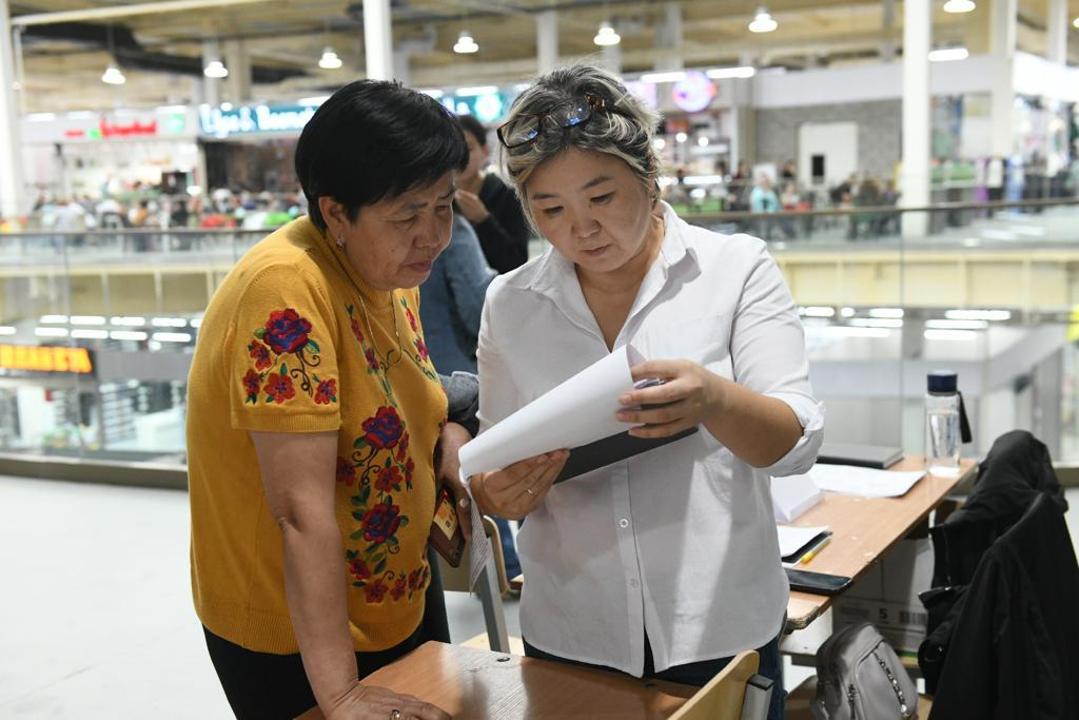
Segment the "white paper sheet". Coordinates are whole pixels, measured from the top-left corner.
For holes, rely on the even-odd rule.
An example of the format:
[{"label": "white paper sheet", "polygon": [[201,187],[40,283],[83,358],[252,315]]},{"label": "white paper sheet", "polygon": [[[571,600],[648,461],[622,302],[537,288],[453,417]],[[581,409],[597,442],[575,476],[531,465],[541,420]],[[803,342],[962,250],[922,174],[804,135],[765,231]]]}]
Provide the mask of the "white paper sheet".
[{"label": "white paper sheet", "polygon": [[808,543],[815,537],[828,529],[828,526],[806,527],[798,527],[783,525],[777,525],[777,531],[781,558],[791,555]]},{"label": "white paper sheet", "polygon": [[634,389],[629,363],[639,361],[632,349],[623,347],[583,370],[495,425],[462,447],[460,454],[461,473],[465,476],[500,469],[520,460],[556,450],[578,447],[627,430],[632,425],[617,420],[614,415],[620,408],[618,398],[622,393]]},{"label": "white paper sheet", "polygon": [[865,497],[900,497],[910,490],[913,485],[925,475],[925,471],[891,471],[844,465],[816,464],[809,473],[819,488],[826,491]]},{"label": "white paper sheet", "polygon": [[[500,469],[520,460],[556,450],[578,447],[624,431],[632,425],[616,420],[615,413],[621,408],[617,397],[634,387],[630,366],[644,359],[632,348],[627,346],[619,349],[585,369],[493,426],[461,448],[459,457],[462,480],[467,484],[467,478],[474,474]],[[492,551],[482,531],[482,522],[474,501],[472,505],[473,538],[470,551],[470,587],[474,587]]]}]

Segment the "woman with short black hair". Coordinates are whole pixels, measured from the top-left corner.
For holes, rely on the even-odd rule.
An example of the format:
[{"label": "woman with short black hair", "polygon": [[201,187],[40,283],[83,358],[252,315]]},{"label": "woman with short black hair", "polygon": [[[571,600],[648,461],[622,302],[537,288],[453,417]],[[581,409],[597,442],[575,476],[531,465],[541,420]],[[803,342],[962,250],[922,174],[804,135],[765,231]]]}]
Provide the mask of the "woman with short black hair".
[{"label": "woman with short black hair", "polygon": [[[194,598],[212,660],[234,713],[241,718],[292,718],[317,705],[329,720],[441,720],[449,715],[428,703],[360,682],[361,678],[423,642],[424,593],[432,576],[426,553],[438,482],[456,483],[456,447],[469,438],[465,429],[447,421],[447,399],[427,352],[419,316],[418,287],[449,240],[456,175],[467,165],[468,149],[455,118],[429,97],[388,82],[359,81],[340,89],[316,111],[300,137],[294,161],[311,213],[284,226],[248,251],[223,281],[206,312],[190,374],[187,429],[192,523],[191,557]],[[467,529],[467,500],[462,500],[457,513]],[[441,442],[443,465],[435,468],[435,448]]]}]

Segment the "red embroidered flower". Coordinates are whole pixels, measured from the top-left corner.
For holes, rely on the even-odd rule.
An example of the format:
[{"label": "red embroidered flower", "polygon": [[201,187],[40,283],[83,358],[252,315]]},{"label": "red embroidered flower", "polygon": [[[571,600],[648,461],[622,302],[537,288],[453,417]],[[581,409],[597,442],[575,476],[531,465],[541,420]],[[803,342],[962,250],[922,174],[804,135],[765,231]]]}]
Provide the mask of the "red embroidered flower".
[{"label": "red embroidered flower", "polygon": [[414,341],[419,355],[421,359],[426,361],[429,356],[429,352],[427,347],[423,339],[418,336]]},{"label": "red embroidered flower", "polygon": [[272,365],[272,361],[269,349],[260,342],[254,341],[248,345],[249,354],[255,361],[255,368],[260,371],[268,368]]},{"label": "red embroidered flower", "polygon": [[374,544],[381,544],[395,534],[400,524],[399,506],[386,503],[379,503],[374,506],[364,515],[362,522],[364,529],[364,539]]},{"label": "red embroidered flower", "polygon": [[364,338],[360,324],[356,318],[350,318],[350,327],[353,334],[357,341],[362,344],[364,342]]},{"label": "red embroidered flower", "polygon": [[253,369],[249,369],[242,380],[246,396],[246,401],[256,403],[258,396],[261,379],[261,375]]},{"label": "red embroidered flower", "polygon": [[403,577],[397,579],[391,592],[391,596],[393,600],[400,600],[405,593],[406,589],[406,579]]},{"label": "red embroidered flower", "polygon": [[396,455],[396,459],[399,461],[403,461],[407,452],[410,442],[410,435],[405,431],[400,441]]},{"label": "red embroidered flower", "polygon": [[395,447],[402,436],[403,427],[395,408],[383,406],[379,408],[375,417],[365,420],[362,426],[365,433],[365,439],[367,443],[380,450]]},{"label": "red embroidered flower", "polygon": [[419,587],[421,580],[421,576],[422,574],[420,568],[409,573],[408,580],[408,585],[409,589],[414,591]]},{"label": "red embroidered flower", "polygon": [[343,483],[347,486],[352,486],[356,481],[356,476],[355,469],[352,465],[342,458],[338,456],[337,460],[336,477],[337,482]]},{"label": "red embroidered flower", "polygon": [[369,603],[381,603],[388,588],[383,583],[382,577],[377,580],[377,581],[366,586],[365,590],[366,600]]},{"label": "red embroidered flower", "polygon": [[410,308],[409,309],[406,304],[405,310],[408,321],[411,328],[414,332],[417,330],[417,322],[415,317]]},{"label": "red embroidered flower", "polygon": [[269,397],[274,403],[279,404],[291,399],[295,396],[295,391],[292,380],[288,375],[273,374],[270,375],[266,384],[263,389]]},{"label": "red embroidered flower", "polygon": [[415,466],[413,461],[410,457],[405,464],[405,469],[404,476],[406,483],[410,484],[412,479]]},{"label": "red embroidered flower", "polygon": [[329,404],[337,401],[336,392],[336,380],[331,379],[319,382],[314,398],[315,404]]},{"label": "red embroidered flower", "polygon": [[354,558],[349,563],[349,570],[354,577],[358,580],[364,580],[371,577],[371,572],[366,563],[361,558]]},{"label": "red embroidered flower", "polygon": [[270,316],[265,325],[265,333],[263,339],[273,351],[279,354],[295,352],[308,343],[308,335],[312,327],[310,323],[291,308],[271,312]]},{"label": "red embroidered flower", "polygon": [[375,481],[375,488],[382,492],[388,493],[395,489],[399,489],[399,485],[402,479],[399,469],[395,466],[390,466],[378,470]]},{"label": "red embroidered flower", "polygon": [[380,366],[375,353],[373,349],[369,348],[365,350],[365,356],[369,369],[376,371],[380,369]]}]

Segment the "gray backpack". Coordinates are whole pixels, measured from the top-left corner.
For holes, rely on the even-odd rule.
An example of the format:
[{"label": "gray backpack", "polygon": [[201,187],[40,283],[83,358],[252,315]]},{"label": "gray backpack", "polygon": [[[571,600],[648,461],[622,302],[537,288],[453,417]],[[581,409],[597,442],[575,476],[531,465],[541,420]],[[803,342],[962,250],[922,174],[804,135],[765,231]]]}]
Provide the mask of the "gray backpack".
[{"label": "gray backpack", "polygon": [[871,624],[864,623],[841,629],[826,640],[816,654],[817,682],[817,694],[811,708],[815,720],[916,720],[918,699],[916,687],[892,648]]}]

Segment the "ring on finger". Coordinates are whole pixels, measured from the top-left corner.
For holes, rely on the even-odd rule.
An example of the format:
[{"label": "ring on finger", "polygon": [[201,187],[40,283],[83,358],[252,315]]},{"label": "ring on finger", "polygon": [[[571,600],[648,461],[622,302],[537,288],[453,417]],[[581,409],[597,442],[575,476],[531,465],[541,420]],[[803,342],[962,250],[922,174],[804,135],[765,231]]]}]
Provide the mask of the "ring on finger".
[{"label": "ring on finger", "polygon": [[388,720],[402,720],[402,715],[400,709],[392,709]]}]

